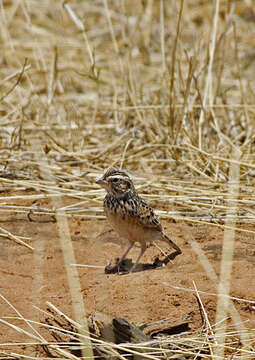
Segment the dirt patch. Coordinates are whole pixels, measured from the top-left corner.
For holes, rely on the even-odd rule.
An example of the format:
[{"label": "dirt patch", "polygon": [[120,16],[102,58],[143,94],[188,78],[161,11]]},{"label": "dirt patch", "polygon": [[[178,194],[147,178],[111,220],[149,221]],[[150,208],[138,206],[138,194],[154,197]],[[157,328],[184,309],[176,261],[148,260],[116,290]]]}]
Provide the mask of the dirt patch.
[{"label": "dirt patch", "polygon": [[[194,289],[194,283],[199,291],[213,293],[217,291],[186,237],[182,235],[183,224],[162,222],[165,231],[182,249],[183,253],[165,267],[125,275],[105,274],[103,268],[78,268],[85,307],[88,315],[98,311],[114,317],[122,317],[135,324],[169,318],[188,321],[192,330],[201,328],[202,320],[195,293],[184,289]],[[0,293],[26,318],[36,321],[42,321],[45,315],[36,308],[46,309],[46,301],[50,301],[68,316],[72,317],[72,306],[59,238],[56,224],[50,216],[37,217],[31,222],[25,215],[9,214],[1,215],[1,226],[14,234],[31,238],[27,241],[35,248],[34,253],[6,238],[0,238]],[[85,264],[97,266],[105,266],[109,260],[112,264],[123,253],[123,244],[109,228],[107,222],[103,220],[92,221],[72,218],[69,223],[77,264]],[[231,296],[238,298],[233,302],[247,328],[255,328],[255,307],[238,299],[254,300],[254,242],[252,233],[237,232],[232,275]],[[188,226],[189,231],[204,251],[217,275],[219,275],[223,231],[216,226]],[[0,328],[1,343],[9,343],[28,340],[26,336],[1,323]],[[201,298],[210,322],[214,325],[217,300],[216,296],[201,294]],[[0,302],[0,311],[2,319],[17,316],[13,308],[1,297]],[[157,256],[161,256],[159,249],[153,246],[148,248],[142,259],[143,263],[153,262]],[[137,246],[130,253],[129,258],[135,259],[140,251]],[[30,328],[23,321],[11,321],[25,329]],[[44,329],[39,325],[34,325],[40,334],[46,334]],[[171,251],[163,243],[164,252]]]}]

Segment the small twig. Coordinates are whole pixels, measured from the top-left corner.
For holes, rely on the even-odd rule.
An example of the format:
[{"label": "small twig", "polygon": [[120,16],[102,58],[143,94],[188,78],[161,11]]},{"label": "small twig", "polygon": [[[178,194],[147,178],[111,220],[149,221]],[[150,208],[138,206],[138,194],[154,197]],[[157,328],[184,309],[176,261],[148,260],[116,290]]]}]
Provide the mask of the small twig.
[{"label": "small twig", "polygon": [[175,71],[177,46],[180,34],[180,32],[181,28],[180,28],[183,10],[184,2],[184,0],[181,0],[180,5],[180,9],[178,17],[178,21],[177,26],[176,35],[173,46],[171,62],[171,76],[170,80],[169,97],[169,110],[170,130],[172,138],[174,138],[174,121],[175,113],[174,115],[175,105],[175,90],[174,86],[175,80]]},{"label": "small twig", "polygon": [[15,89],[20,82],[25,71],[26,70],[28,69],[26,67],[28,59],[26,57],[22,68],[22,69],[19,73],[19,75],[15,84],[11,87],[9,91],[0,98],[0,102],[1,102]]},{"label": "small twig", "polygon": [[[196,297],[199,307],[200,312],[202,319],[202,326],[206,325],[207,329],[206,328],[206,333],[207,343],[210,349],[210,353],[213,359],[213,352],[212,347],[207,334],[209,330],[209,332],[213,339],[214,338],[214,334],[210,323],[206,312],[203,304],[196,286],[195,282],[193,280],[193,284],[196,292]],[[215,339],[215,342],[217,345],[216,341]]]},{"label": "small twig", "polygon": [[88,268],[92,268],[105,269],[105,266],[94,265],[82,264],[70,264],[70,266],[77,267]]},{"label": "small twig", "polygon": [[[33,251],[34,249],[34,248],[23,241],[18,237],[15,235],[14,235],[8,231],[4,229],[1,226],[0,229],[3,233],[9,237],[9,239],[13,240],[17,243],[24,246]],[[1,233],[0,235],[1,237]]]}]

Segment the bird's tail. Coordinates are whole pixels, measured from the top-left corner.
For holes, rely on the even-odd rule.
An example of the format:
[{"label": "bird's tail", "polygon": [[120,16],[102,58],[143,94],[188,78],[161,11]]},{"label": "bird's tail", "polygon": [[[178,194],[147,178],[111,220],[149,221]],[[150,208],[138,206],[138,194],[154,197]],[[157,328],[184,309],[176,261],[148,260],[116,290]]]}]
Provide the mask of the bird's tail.
[{"label": "bird's tail", "polygon": [[167,243],[171,245],[171,247],[175,249],[178,253],[179,254],[183,253],[182,252],[180,248],[167,236],[163,233],[162,234],[162,240],[166,241]]}]

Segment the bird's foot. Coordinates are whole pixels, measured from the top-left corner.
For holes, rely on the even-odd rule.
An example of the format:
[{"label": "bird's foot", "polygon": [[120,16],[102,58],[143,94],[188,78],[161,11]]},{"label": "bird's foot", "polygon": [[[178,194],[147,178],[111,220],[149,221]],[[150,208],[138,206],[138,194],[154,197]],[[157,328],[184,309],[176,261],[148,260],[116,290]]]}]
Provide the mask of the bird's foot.
[{"label": "bird's foot", "polygon": [[114,265],[113,266],[109,263],[105,268],[105,273],[108,274],[114,274],[116,273],[121,275],[124,274],[128,274],[129,272],[129,270],[127,268],[127,263],[126,259],[124,259],[121,261],[120,262],[118,258],[117,260],[117,263]]}]

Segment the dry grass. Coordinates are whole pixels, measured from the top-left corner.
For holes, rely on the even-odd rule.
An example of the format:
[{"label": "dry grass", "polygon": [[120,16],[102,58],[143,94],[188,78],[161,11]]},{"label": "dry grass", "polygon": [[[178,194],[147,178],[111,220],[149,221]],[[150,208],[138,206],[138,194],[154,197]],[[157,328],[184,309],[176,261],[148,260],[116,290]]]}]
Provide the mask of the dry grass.
[{"label": "dry grass", "polygon": [[[108,0],[74,1],[64,5],[59,1],[11,0],[1,3],[0,12],[1,46],[0,93],[1,133],[0,140],[1,170],[1,190],[14,190],[14,195],[1,197],[0,212],[48,213],[55,214],[55,209],[44,209],[13,204],[18,199],[58,198],[64,196],[74,199],[72,205],[58,209],[67,215],[102,218],[101,205],[103,193],[93,181],[106,167],[115,164],[129,170],[135,178],[139,192],[159,208],[164,206],[164,211],[158,211],[161,217],[201,223],[210,223],[230,230],[234,227],[255,233],[242,225],[253,224],[255,209],[254,203],[255,145],[254,136],[255,111],[253,75],[254,71],[254,5],[240,1],[199,1],[168,2],[163,0],[142,2],[131,0],[113,1]],[[238,194],[229,192],[230,168],[238,165]],[[25,195],[23,189],[36,189],[35,195]],[[13,234],[3,232],[3,236],[11,236],[16,241],[24,241]],[[228,213],[228,224],[224,223]],[[184,7],[180,13],[180,3]]]},{"label": "dry grass", "polygon": [[[105,168],[113,164],[120,165],[131,172],[136,179],[141,194],[171,210],[160,213],[164,217],[185,217],[186,222],[191,219],[223,223],[228,205],[226,186],[230,164],[237,161],[240,165],[240,194],[236,201],[238,205],[238,218],[242,222],[251,223],[254,215],[253,194],[255,165],[254,160],[254,92],[251,75],[254,65],[248,61],[252,56],[249,44],[253,42],[252,22],[246,21],[247,13],[254,17],[252,8],[243,8],[242,4],[221,4],[213,52],[209,45],[212,32],[211,14],[214,10],[211,3],[206,1],[198,8],[194,1],[186,1],[180,21],[180,30],[176,39],[178,7],[167,5],[164,1],[141,4],[132,1],[110,2],[95,1],[70,3],[67,7],[69,11],[56,1],[53,6],[46,0],[39,2],[31,0],[18,2],[7,1],[1,9],[2,26],[1,109],[2,121],[1,144],[2,172],[15,179],[2,179],[2,187],[17,190],[31,187],[36,189],[41,196],[56,196],[65,195],[82,200],[67,209],[67,214],[87,216],[98,215],[103,192],[95,185],[94,180]],[[54,175],[53,181],[41,179],[39,166]],[[34,148],[35,141],[46,156],[39,163]],[[10,205],[1,203],[1,211],[10,211]],[[240,159],[234,159],[232,154],[238,148],[240,152]],[[209,76],[206,67],[214,56]],[[70,16],[70,8],[76,17],[75,23]],[[11,210],[18,211],[29,211],[20,207]]]},{"label": "dry grass", "polygon": [[[82,325],[78,323],[62,312],[51,303],[47,303],[50,312],[41,312],[48,318],[47,322],[38,322],[26,319],[17,311],[17,317],[7,317],[0,320],[2,323],[23,334],[27,337],[27,341],[18,345],[23,346],[29,353],[29,350],[38,353],[34,356],[22,355],[22,358],[31,359],[36,359],[39,357],[45,359],[51,358],[62,359],[80,359],[78,352],[86,349],[89,343],[101,359],[120,359],[125,360],[129,359],[131,355],[136,355],[138,359],[149,359],[153,360],[164,359],[176,359],[180,358],[195,359],[208,359],[212,358],[219,359],[223,358],[219,356],[213,357],[212,349],[216,344],[220,345],[221,351],[231,358],[254,359],[254,354],[252,342],[246,344],[248,348],[244,349],[240,348],[240,332],[230,327],[225,335],[227,344],[221,343],[221,337],[215,336],[215,326],[210,325],[205,313],[205,319],[204,328],[196,332],[191,333],[187,332],[177,335],[159,337],[136,344],[132,343],[122,343],[118,344],[107,342],[94,335],[89,335],[85,332],[81,334]],[[0,354],[13,358],[20,358],[20,355],[14,351],[18,344],[13,343],[0,345]],[[54,341],[48,340],[44,337],[34,328],[39,325],[41,330],[45,329],[51,334]],[[246,333],[242,335],[248,338],[254,333],[250,330],[246,330]],[[9,345],[10,351],[1,350],[1,347],[5,348]],[[13,325],[18,319],[22,326]],[[25,325],[28,325],[28,330],[25,330]],[[56,325],[53,319],[57,319]],[[86,360],[91,357],[85,357]],[[64,327],[61,323],[65,323]]]}]

